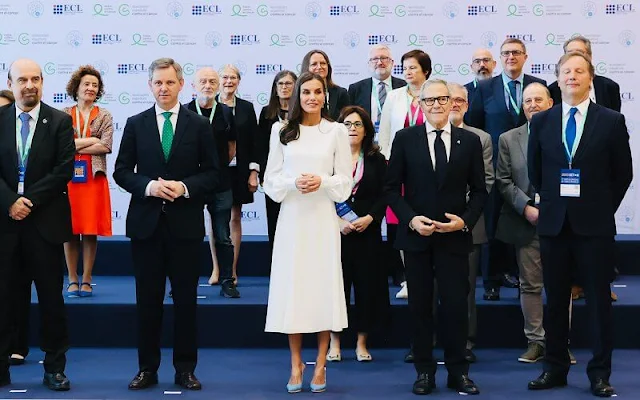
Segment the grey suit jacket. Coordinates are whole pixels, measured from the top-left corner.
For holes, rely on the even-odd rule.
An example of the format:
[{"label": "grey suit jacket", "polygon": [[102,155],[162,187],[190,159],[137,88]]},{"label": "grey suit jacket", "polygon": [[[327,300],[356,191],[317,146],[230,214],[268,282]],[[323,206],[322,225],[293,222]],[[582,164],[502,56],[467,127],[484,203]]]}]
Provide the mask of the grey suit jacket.
[{"label": "grey suit jacket", "polygon": [[[493,165],[493,152],[491,136],[485,131],[463,124],[462,128],[476,134],[480,139],[482,147],[485,175],[485,180],[487,192],[490,193],[495,180],[495,177]],[[487,243],[488,241],[486,232],[484,215],[483,213],[472,231],[473,241],[473,245]]]},{"label": "grey suit jacket", "polygon": [[528,141],[528,125],[526,124],[501,134],[499,141],[499,149],[496,176],[496,183],[499,191],[504,199],[504,203],[499,218],[496,230],[496,238],[506,243],[522,246],[530,243],[534,238],[536,231],[536,227],[530,224],[523,215],[525,207],[535,199],[535,190],[531,184],[528,175],[527,159]]}]

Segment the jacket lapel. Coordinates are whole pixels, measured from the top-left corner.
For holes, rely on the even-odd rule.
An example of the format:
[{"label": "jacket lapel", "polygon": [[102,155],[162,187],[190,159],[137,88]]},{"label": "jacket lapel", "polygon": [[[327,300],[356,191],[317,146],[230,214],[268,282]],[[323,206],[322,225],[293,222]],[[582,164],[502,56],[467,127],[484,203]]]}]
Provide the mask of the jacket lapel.
[{"label": "jacket lapel", "polygon": [[592,83],[594,86],[595,93],[596,99],[596,103],[601,104],[605,104],[607,97],[605,94],[605,88],[603,80],[598,76],[594,76],[593,82]]},{"label": "jacket lapel", "polygon": [[31,148],[28,156],[27,167],[27,172],[28,174],[29,166],[30,162],[37,159],[37,155],[45,140],[45,139],[49,133],[49,128],[51,121],[51,115],[52,115],[50,107],[43,103],[41,103],[39,115],[32,141]]},{"label": "jacket lapel", "polygon": [[189,114],[185,108],[181,105],[179,112],[176,127],[174,134],[174,139],[173,137],[172,145],[168,159],[170,160],[180,142],[184,136],[187,127],[189,122]]},{"label": "jacket lapel", "polygon": [[493,94],[496,101],[500,108],[504,113],[508,114],[509,118],[511,118],[511,114],[506,104],[505,99],[505,90],[501,75],[497,75],[499,76],[494,77],[493,88]]},{"label": "jacket lapel", "polygon": [[426,164],[423,169],[429,175],[433,175],[435,174],[428,144],[426,130],[424,125],[414,127],[418,142],[417,151],[421,152],[426,155],[426,158],[422,158],[425,160]]},{"label": "jacket lapel", "polygon": [[523,159],[526,160],[527,159],[528,145],[528,140],[529,138],[527,125],[526,124],[519,128],[517,139],[521,150],[523,155]]},{"label": "jacket lapel", "polygon": [[10,168],[16,171],[16,180],[18,175],[17,172],[18,161],[17,154],[16,131],[16,109],[14,104],[4,111],[2,120],[0,123],[2,127],[5,127],[5,131],[6,139],[8,143],[9,152],[10,156],[9,165]]},{"label": "jacket lapel", "polygon": [[149,136],[148,138],[150,142],[152,147],[150,150],[158,156],[162,163],[166,162],[165,161],[161,143],[161,138],[157,123],[157,118],[155,110],[155,105],[151,109],[147,110],[145,115],[144,122],[144,134]]},{"label": "jacket lapel", "polygon": [[365,106],[365,110],[368,110],[370,113],[370,117],[373,113],[373,106],[374,106],[371,101],[371,96],[373,89],[373,79],[371,78],[367,80],[367,81],[364,88],[364,92],[360,95],[363,97],[363,101]]},{"label": "jacket lapel", "polygon": [[590,143],[593,139],[594,133],[595,128],[599,114],[599,107],[590,101],[587,113],[586,120],[584,124],[583,132],[574,157],[573,163],[575,164],[576,160],[579,160],[582,155],[584,154]]},{"label": "jacket lapel", "polygon": [[462,143],[461,136],[459,128],[452,126],[451,129],[451,133],[450,150],[449,159],[447,165],[447,169],[446,173],[447,177],[444,182],[439,182],[439,188],[441,188],[447,180],[451,170],[451,166],[457,164],[457,158],[459,155],[459,148]]}]

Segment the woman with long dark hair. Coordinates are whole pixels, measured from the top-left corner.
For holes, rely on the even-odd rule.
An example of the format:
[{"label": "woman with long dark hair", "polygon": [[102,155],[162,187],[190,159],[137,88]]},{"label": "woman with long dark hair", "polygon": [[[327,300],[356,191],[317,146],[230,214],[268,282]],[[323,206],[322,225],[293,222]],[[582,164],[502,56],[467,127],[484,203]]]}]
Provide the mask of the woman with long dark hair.
[{"label": "woman with long dark hair", "polygon": [[[289,103],[297,78],[296,74],[287,70],[278,73],[274,78],[272,85],[271,92],[268,104],[262,108],[259,118],[259,138],[261,145],[261,149],[264,160],[260,162],[263,167],[267,164],[269,151],[269,141],[273,124],[279,121],[287,120],[289,111]],[[269,242],[271,255],[273,248],[273,243],[275,235],[276,223],[280,207],[279,203],[272,200],[269,196],[265,196],[265,200]],[[264,168],[262,168],[259,176],[260,182],[264,182]]]},{"label": "woman with long dark hair", "polygon": [[326,390],[326,354],[329,348],[330,331],[339,332],[348,326],[340,254],[341,243],[335,203],[343,202],[351,195],[352,182],[349,143],[345,125],[327,120],[324,107],[326,87],[322,76],[306,72],[298,78],[290,105],[289,120],[273,124],[264,186],[266,194],[281,205],[275,236],[265,331],[288,334],[291,357],[291,373],[287,388],[290,393],[301,392],[304,366],[301,356],[302,333],[318,333],[318,350],[314,372],[310,387],[314,393]]},{"label": "woman with long dark hair", "polygon": [[343,107],[349,105],[350,101],[348,91],[344,88],[334,83],[332,77],[332,66],[328,56],[324,51],[316,49],[308,52],[303,58],[301,66],[301,71],[314,73],[322,77],[327,88],[327,93],[325,99],[325,108],[327,109],[328,115],[333,121],[337,120]]}]

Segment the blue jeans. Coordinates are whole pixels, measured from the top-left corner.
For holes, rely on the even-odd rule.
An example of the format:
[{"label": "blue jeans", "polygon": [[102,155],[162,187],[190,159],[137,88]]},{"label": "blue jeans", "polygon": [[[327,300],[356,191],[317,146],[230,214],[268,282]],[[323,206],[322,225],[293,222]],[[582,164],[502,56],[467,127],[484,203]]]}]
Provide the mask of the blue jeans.
[{"label": "blue jeans", "polygon": [[231,211],[233,203],[233,197],[231,189],[226,191],[215,193],[212,197],[211,201],[207,204],[207,208],[212,220],[212,231],[215,243],[215,249],[220,271],[219,280],[220,284],[233,280],[232,273],[234,247],[230,235],[230,227]]}]

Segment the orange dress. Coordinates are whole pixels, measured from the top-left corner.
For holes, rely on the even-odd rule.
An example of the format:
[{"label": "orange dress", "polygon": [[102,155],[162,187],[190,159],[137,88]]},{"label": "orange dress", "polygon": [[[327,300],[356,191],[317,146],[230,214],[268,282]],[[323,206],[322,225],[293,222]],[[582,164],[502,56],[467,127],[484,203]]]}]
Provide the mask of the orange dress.
[{"label": "orange dress", "polygon": [[[68,182],[68,191],[71,210],[73,235],[89,235],[112,236],[112,221],[109,186],[106,175],[102,172],[98,172],[94,175],[91,163],[91,155],[76,153],[75,160],[82,160],[86,162],[87,168],[87,181],[83,183]],[[75,106],[69,112],[73,120],[74,134],[76,140],[80,134],[77,129]],[[100,109],[94,105],[89,117],[89,125],[96,118]],[[80,114],[80,129],[84,131],[84,118]],[[87,137],[91,137],[91,129],[87,128]]]}]

